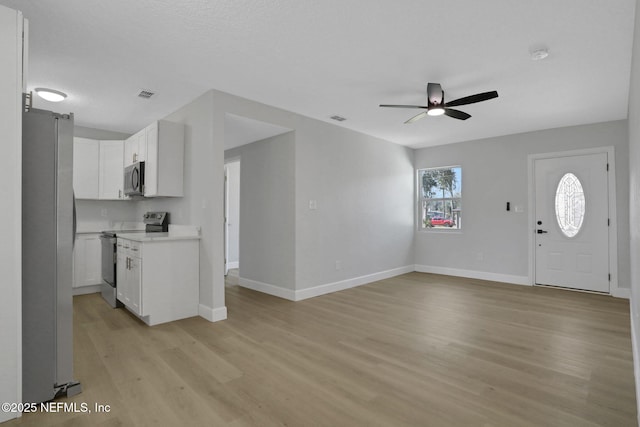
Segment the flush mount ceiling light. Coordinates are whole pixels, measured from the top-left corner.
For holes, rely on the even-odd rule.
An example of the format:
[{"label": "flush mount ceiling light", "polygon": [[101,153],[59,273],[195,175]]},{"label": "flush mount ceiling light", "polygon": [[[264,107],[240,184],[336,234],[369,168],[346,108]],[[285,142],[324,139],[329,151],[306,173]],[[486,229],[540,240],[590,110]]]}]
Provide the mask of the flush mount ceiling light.
[{"label": "flush mount ceiling light", "polygon": [[55,90],[46,88],[34,88],[35,92],[42,98],[48,101],[53,102],[59,102],[64,100],[67,96],[66,94],[60,91]]}]

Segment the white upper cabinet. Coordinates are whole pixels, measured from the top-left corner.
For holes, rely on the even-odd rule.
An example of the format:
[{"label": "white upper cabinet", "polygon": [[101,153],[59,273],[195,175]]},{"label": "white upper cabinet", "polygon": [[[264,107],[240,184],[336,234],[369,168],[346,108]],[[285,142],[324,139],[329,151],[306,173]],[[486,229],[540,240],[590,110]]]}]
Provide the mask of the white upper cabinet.
[{"label": "white upper cabinet", "polygon": [[146,129],[143,129],[130,137],[125,141],[124,146],[124,166],[128,166],[137,162],[145,161],[147,148],[146,135]]},{"label": "white upper cabinet", "polygon": [[100,141],[99,194],[99,199],[104,199],[119,200],[124,198],[123,189],[123,159],[124,141],[116,140],[110,140],[108,141]]},{"label": "white upper cabinet", "polygon": [[184,164],[184,124],[159,120],[125,140],[101,141],[83,138],[74,138],[74,187],[76,198],[85,199],[123,200],[129,198],[123,195],[124,167],[140,161],[145,161],[144,190],[144,197],[180,197],[184,195],[183,186]]},{"label": "white upper cabinet", "polygon": [[153,123],[145,129],[146,137],[145,168],[145,182],[144,197],[183,197],[184,151],[184,125],[161,120]]},{"label": "white upper cabinet", "polygon": [[123,190],[123,150],[124,142],[120,140],[110,140],[100,141],[91,139],[75,137],[73,151],[74,155],[73,162],[73,186],[76,199],[91,199],[120,200],[126,199]]},{"label": "white upper cabinet", "polygon": [[99,141],[85,138],[79,138],[75,137],[73,147],[73,187],[76,199],[99,199],[99,175],[97,172],[99,168],[99,158],[100,146]]}]

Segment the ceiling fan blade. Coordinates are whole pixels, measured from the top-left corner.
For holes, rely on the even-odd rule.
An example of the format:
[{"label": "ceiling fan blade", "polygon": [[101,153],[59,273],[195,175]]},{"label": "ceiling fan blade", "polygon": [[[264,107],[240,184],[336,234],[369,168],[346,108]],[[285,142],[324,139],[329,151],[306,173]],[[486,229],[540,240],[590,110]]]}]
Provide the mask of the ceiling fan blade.
[{"label": "ceiling fan blade", "polygon": [[422,112],[416,115],[404,122],[404,124],[409,124],[414,122],[418,120],[423,118],[423,117],[427,116],[427,112],[425,111],[426,112]]},{"label": "ceiling fan blade", "polygon": [[499,97],[497,91],[488,91],[490,92],[485,92],[461,98],[454,100],[445,104],[445,107],[449,107],[466,105],[484,101]]},{"label": "ceiling fan blade", "polygon": [[450,117],[462,120],[466,120],[472,116],[462,111],[449,108],[445,108],[445,112],[444,114]]},{"label": "ceiling fan blade", "polygon": [[437,83],[428,83],[427,88],[427,92],[428,102],[431,104],[441,104],[443,99],[443,93],[441,85]]},{"label": "ceiling fan blade", "polygon": [[380,107],[402,108],[412,108],[425,109],[429,108],[427,106],[409,105],[391,105],[381,104]]}]

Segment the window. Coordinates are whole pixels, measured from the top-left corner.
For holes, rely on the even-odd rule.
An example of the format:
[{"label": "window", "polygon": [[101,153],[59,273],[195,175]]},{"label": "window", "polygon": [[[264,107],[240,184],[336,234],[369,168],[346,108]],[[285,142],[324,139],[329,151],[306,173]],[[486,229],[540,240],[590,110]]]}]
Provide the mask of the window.
[{"label": "window", "polygon": [[556,217],[560,228],[564,235],[570,238],[575,236],[580,230],[582,226],[585,213],[585,200],[583,188],[579,179],[573,173],[566,173],[561,179],[556,190],[555,205]]},{"label": "window", "polygon": [[439,229],[461,229],[462,220],[461,207],[462,181],[461,166],[446,167],[425,169],[418,170],[419,199],[419,228],[424,230]]}]

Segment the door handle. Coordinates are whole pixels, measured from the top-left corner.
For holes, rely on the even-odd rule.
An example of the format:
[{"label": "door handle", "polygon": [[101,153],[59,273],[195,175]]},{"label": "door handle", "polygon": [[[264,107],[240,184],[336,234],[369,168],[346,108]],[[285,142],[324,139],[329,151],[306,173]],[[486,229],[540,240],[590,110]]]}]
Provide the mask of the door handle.
[{"label": "door handle", "polygon": [[539,229],[537,230],[537,234],[541,234],[548,233],[548,231]]}]

